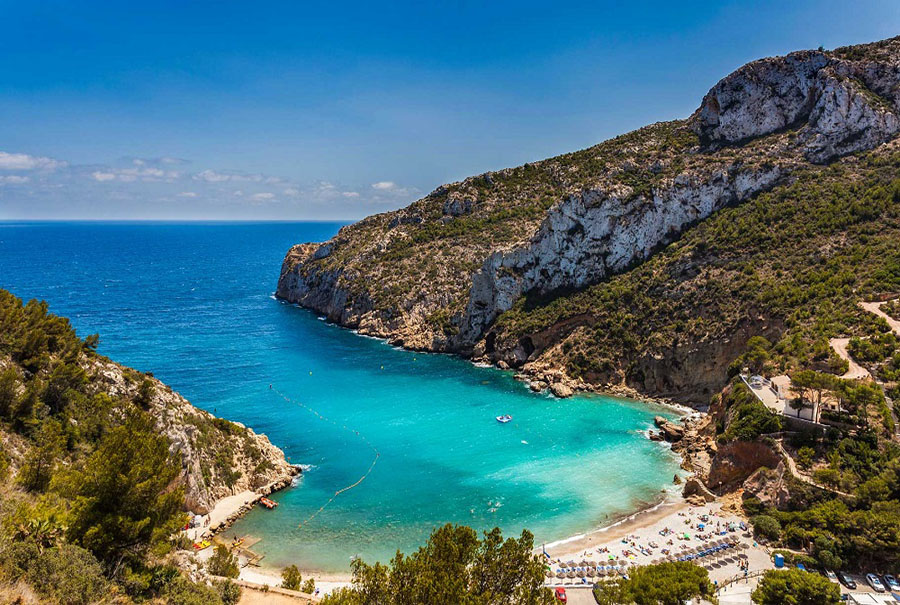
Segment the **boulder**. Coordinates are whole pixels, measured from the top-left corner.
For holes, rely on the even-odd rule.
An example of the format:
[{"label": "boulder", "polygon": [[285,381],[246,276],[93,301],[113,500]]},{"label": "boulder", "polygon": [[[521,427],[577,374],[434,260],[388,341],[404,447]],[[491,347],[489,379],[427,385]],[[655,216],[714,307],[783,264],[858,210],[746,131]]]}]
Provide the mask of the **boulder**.
[{"label": "boulder", "polygon": [[554,382],[550,387],[551,391],[556,397],[561,398],[566,398],[570,397],[574,394],[574,390],[566,384],[561,382]]}]

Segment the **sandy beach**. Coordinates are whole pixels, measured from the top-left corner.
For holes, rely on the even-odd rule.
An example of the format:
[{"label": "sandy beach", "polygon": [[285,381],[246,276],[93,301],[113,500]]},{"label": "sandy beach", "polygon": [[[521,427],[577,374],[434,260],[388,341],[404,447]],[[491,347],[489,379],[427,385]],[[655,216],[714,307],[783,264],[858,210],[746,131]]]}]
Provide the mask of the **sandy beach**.
[{"label": "sandy beach", "polygon": [[[753,540],[751,533],[740,526],[747,522],[738,515],[722,510],[722,503],[716,502],[694,507],[678,497],[626,518],[619,522],[593,532],[547,545],[545,549],[554,578],[548,578],[548,585],[574,586],[597,581],[598,577],[614,577],[634,566],[647,565],[669,557],[679,558],[725,541],[738,544],[693,560],[707,568],[711,579],[719,586],[732,578],[744,575],[744,567],[749,572],[774,568],[768,553]],[[595,570],[605,568],[602,576],[577,577],[579,571]],[[576,577],[556,578],[560,570],[576,570]],[[582,565],[581,561],[587,561],[590,565]],[[609,570],[609,566],[615,566],[617,570]]]}]

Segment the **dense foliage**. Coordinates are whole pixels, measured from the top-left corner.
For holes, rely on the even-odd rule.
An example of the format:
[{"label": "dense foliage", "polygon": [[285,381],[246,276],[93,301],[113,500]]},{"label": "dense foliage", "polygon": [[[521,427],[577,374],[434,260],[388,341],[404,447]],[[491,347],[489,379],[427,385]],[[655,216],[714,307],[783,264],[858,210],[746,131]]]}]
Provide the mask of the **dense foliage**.
[{"label": "dense foliage", "polygon": [[597,602],[601,605],[633,604],[640,605],[680,605],[697,597],[702,597],[708,600],[713,599],[714,588],[709,579],[707,570],[690,562],[666,562],[660,564],[637,567],[631,570],[629,579],[619,578],[611,582],[600,583],[594,591]]},{"label": "dense foliage", "polygon": [[211,587],[190,582],[162,558],[172,548],[172,537],[184,522],[184,493],[175,480],[181,473],[181,462],[171,454],[169,441],[156,428],[147,408],[155,387],[149,379],[129,370],[125,377],[136,385],[134,397],[114,397],[96,386],[91,364],[102,359],[95,353],[98,337],[79,338],[66,319],[50,314],[46,302],[30,301],[25,304],[8,292],[0,289],[0,445],[0,461],[0,584],[24,582],[45,601],[78,604],[114,597],[120,603],[156,598],[179,603],[236,603],[240,588],[232,583],[220,583]]},{"label": "dense foliage", "polygon": [[351,588],[335,592],[323,599],[323,605],[411,605],[425,603],[436,605],[552,605],[553,599],[550,590],[543,586],[544,565],[533,553],[533,536],[525,530],[518,539],[509,538],[504,541],[499,528],[485,533],[481,541],[472,528],[448,525],[434,530],[424,546],[408,557],[398,552],[388,565],[377,563],[370,565],[357,558],[352,565],[353,583]]},{"label": "dense foliage", "polygon": [[762,605],[838,605],[841,601],[841,595],[839,587],[821,575],[796,569],[789,570],[770,570],[765,573],[756,589],[752,593],[753,602]]}]

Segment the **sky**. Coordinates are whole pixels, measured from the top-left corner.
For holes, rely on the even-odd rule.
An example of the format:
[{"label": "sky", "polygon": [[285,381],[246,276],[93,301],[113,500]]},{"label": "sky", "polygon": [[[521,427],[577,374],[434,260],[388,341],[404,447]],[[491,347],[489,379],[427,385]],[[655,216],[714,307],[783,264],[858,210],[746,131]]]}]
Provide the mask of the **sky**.
[{"label": "sky", "polygon": [[404,206],[446,182],[575,150],[656,121],[688,117],[711,85],[747,61],[801,49],[863,43],[900,34],[900,4],[895,0],[805,0],[749,2],[531,2],[370,2],[263,1],[259,2],[0,1],[0,219],[349,220]]}]

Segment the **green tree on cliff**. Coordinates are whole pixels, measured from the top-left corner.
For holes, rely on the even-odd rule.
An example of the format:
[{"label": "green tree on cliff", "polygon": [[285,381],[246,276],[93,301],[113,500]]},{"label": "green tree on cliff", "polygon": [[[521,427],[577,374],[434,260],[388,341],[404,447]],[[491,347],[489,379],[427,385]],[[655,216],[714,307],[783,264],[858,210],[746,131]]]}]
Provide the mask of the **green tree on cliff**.
[{"label": "green tree on cliff", "polygon": [[162,544],[182,525],[184,515],[180,512],[184,497],[182,489],[169,489],[181,467],[170,452],[167,439],[155,430],[149,417],[142,413],[135,412],[130,414],[124,424],[111,430],[102,440],[83,468],[74,471],[60,480],[62,492],[68,490],[75,500],[67,537],[91,551],[109,567],[111,575],[115,576],[124,561],[141,561],[151,546]]}]

